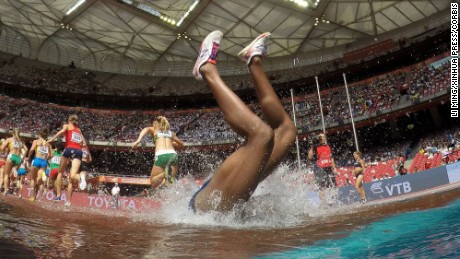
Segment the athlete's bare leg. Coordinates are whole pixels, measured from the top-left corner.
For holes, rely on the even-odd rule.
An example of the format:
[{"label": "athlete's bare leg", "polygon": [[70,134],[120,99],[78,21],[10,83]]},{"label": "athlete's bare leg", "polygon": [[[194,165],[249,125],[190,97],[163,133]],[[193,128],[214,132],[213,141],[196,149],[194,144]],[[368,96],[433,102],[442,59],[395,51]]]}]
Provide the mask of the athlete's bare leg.
[{"label": "athlete's bare leg", "polygon": [[164,169],[158,166],[153,166],[151,172],[150,181],[152,189],[155,189],[159,187],[163,181],[164,179]]},{"label": "athlete's bare leg", "polygon": [[22,195],[23,183],[22,184],[24,177],[25,176],[20,176],[18,177],[19,181],[19,185],[18,183],[19,191],[19,198],[22,199]]},{"label": "athlete's bare leg", "polygon": [[34,166],[31,166],[29,170],[30,176],[30,185],[33,189],[33,192],[32,197],[29,198],[30,201],[35,201],[37,193],[38,188],[37,183],[37,178],[38,168]]},{"label": "athlete's bare leg", "polygon": [[[253,192],[256,188],[268,158],[272,152],[274,135],[273,130],[247,107],[241,100],[222,80],[214,64],[208,62],[199,67],[199,71],[211,90],[223,114],[225,119],[233,130],[242,136],[246,138],[247,142],[226,159],[218,169],[206,187],[198,193],[195,199],[195,208],[201,211],[216,210],[223,211],[227,211],[232,209],[236,202],[248,200]],[[215,195],[219,196],[219,201],[211,201]]]},{"label": "athlete's bare leg", "polygon": [[4,181],[4,167],[3,165],[0,169],[0,189],[2,188]]},{"label": "athlete's bare leg", "polygon": [[358,176],[356,180],[355,187],[357,189],[361,199],[361,201],[365,201],[366,199],[365,193],[363,187],[362,188],[363,183],[363,179],[364,177],[362,174]]},{"label": "athlete's bare leg", "polygon": [[55,192],[57,197],[61,197],[62,184],[62,180],[63,174],[69,162],[69,159],[65,157],[62,157],[60,161],[59,170],[55,183]]},{"label": "athlete's bare leg", "polygon": [[4,190],[3,195],[6,195],[8,192],[9,188],[9,184],[10,176],[13,166],[12,162],[8,159],[5,164],[4,167],[4,180],[3,182],[4,186]]},{"label": "athlete's bare leg", "polygon": [[71,166],[69,178],[69,183],[67,189],[67,202],[71,202],[71,199],[73,191],[73,182],[77,181],[77,183],[80,179],[80,175],[78,172],[79,169],[81,164],[81,160],[73,158],[71,162]]},{"label": "athlete's bare leg", "polygon": [[294,143],[297,134],[297,130],[295,126],[269,82],[262,65],[262,60],[260,56],[256,56],[252,58],[248,67],[255,85],[256,92],[258,96],[264,119],[274,131],[275,136],[274,139],[274,147],[269,159],[265,166],[261,181],[267,177],[279,164],[288,152]]}]

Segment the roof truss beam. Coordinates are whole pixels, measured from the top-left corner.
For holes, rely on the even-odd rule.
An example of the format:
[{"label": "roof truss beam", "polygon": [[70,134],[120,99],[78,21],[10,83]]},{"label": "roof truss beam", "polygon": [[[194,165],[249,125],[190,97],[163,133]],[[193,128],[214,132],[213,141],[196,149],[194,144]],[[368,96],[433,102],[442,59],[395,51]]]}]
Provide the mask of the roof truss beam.
[{"label": "roof truss beam", "polygon": [[[229,15],[234,17],[240,22],[246,25],[250,28],[251,28],[254,27],[249,24],[243,19],[236,16],[232,13],[227,12],[223,7],[216,3],[215,4],[216,6],[224,11],[226,11]],[[291,52],[287,49],[287,48],[280,44],[276,42],[273,42],[286,52],[289,53]],[[252,9],[248,12],[249,14],[252,13],[255,8],[259,6],[257,5],[255,5],[253,9]],[[260,31],[259,31],[254,28],[254,32],[255,31],[259,34],[264,33]],[[233,56],[237,57],[235,55],[231,55],[229,56]]]},{"label": "roof truss beam", "polygon": [[[131,13],[135,15],[143,18],[150,22],[151,22],[164,28],[164,29],[173,31],[177,32],[177,28],[176,26],[168,25],[163,22],[158,18],[151,15],[134,7],[118,2],[120,1],[115,0],[114,1],[110,1],[109,0],[110,4],[114,5],[119,8]],[[107,5],[108,7],[107,2],[103,2]]]},{"label": "roof truss beam", "polygon": [[417,6],[413,4],[411,0],[407,1],[421,14],[425,19],[426,17],[426,16]]},{"label": "roof truss beam", "polygon": [[66,15],[64,16],[62,21],[60,21],[64,24],[68,24],[72,22],[75,19],[82,13],[84,12],[96,2],[99,0],[88,0],[86,1],[74,11],[68,15]]},{"label": "roof truss beam", "polygon": [[[211,2],[211,0],[206,0],[201,2],[200,2],[195,9],[195,11],[188,17],[189,19],[184,20],[184,22],[178,27],[177,31],[181,32],[185,32],[195,21],[199,16],[208,6]],[[174,44],[178,41],[177,37],[176,39],[172,41],[168,47],[160,55],[154,63],[154,66],[159,62]]]},{"label": "roof truss beam", "polygon": [[[317,11],[316,15],[313,16],[319,18],[323,15],[323,14],[329,4],[330,0],[326,0],[328,1],[321,1],[318,7],[317,6]],[[315,26],[313,26],[304,38],[302,42],[299,45],[297,49],[294,54],[295,55],[297,56],[304,45],[309,39],[309,37],[315,28]]]},{"label": "roof truss beam", "polygon": [[377,37],[378,33],[377,24],[375,16],[375,12],[373,6],[372,0],[369,0],[369,5],[371,17],[372,20],[374,37]]},{"label": "roof truss beam", "polygon": [[[347,26],[353,23],[362,21],[363,20],[367,19],[372,15],[370,14],[365,16],[364,16],[358,19],[359,20],[353,20],[355,21],[345,24],[341,25],[343,26]],[[379,10],[379,12],[383,12],[382,11],[392,7],[400,2],[397,1],[390,1],[394,3],[393,5],[389,5]],[[330,30],[316,36],[319,37],[323,36],[335,30],[337,29],[332,29],[334,30]]]}]

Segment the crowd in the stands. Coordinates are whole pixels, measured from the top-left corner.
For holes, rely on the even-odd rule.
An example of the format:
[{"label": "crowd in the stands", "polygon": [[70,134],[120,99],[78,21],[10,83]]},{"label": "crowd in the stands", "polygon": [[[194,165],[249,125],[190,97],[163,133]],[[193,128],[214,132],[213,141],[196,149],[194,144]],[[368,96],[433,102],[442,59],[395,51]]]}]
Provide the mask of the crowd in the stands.
[{"label": "crowd in the stands", "polygon": [[[115,142],[131,142],[135,140],[140,129],[150,124],[153,116],[151,112],[133,111],[129,112],[98,110],[91,110],[83,108],[71,108],[50,104],[46,104],[24,99],[14,99],[5,96],[1,98],[0,129],[19,128],[24,132],[34,133],[45,126],[52,131],[56,131],[70,114],[77,112],[81,118],[81,125],[89,140]],[[417,102],[423,98],[432,96],[447,89],[450,78],[450,66],[446,63],[436,68],[420,64],[410,69],[391,73],[349,85],[350,100],[354,118],[366,115],[372,116],[387,109],[395,109],[400,105],[410,101],[413,96],[417,96]],[[216,109],[209,110],[195,110],[186,112],[162,111],[170,120],[173,130],[187,142],[218,141],[233,141],[237,136],[226,124],[222,113]],[[334,123],[342,123],[350,117],[346,95],[343,87],[337,87],[321,94],[325,125],[330,125]],[[322,125],[317,95],[300,96],[300,101],[295,104],[298,128],[306,132]],[[290,100],[286,99],[283,103],[288,111],[292,113]],[[258,106],[254,104],[250,106],[259,114],[260,112]]]}]

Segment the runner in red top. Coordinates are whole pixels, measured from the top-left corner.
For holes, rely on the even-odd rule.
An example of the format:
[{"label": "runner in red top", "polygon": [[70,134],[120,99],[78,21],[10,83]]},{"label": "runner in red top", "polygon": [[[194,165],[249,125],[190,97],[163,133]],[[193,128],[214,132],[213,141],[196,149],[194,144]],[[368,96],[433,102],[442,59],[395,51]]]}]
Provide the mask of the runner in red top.
[{"label": "runner in red top", "polygon": [[72,181],[80,181],[79,188],[83,191],[86,187],[86,176],[84,173],[78,174],[83,154],[82,150],[82,146],[87,146],[86,141],[77,125],[78,120],[78,116],[74,114],[70,116],[68,120],[68,124],[64,124],[63,128],[52,137],[48,142],[55,140],[59,136],[65,135],[65,146],[60,163],[59,171],[56,182],[56,196],[55,201],[61,201],[61,193],[62,175],[70,161],[71,163],[71,167],[68,188],[68,192],[66,206],[70,206],[70,204],[72,193]]},{"label": "runner in red top", "polygon": [[68,128],[65,134],[65,140],[66,140],[65,144],[65,148],[81,149],[82,145],[81,146],[82,138],[82,134],[79,128],[75,125],[74,124],[72,128]]},{"label": "runner in red top", "polygon": [[331,150],[330,146],[326,145],[321,145],[316,148],[317,158],[317,166],[321,168],[332,167],[332,163]]},{"label": "runner in red top", "polygon": [[[319,139],[319,143],[316,147],[316,160],[317,160],[315,168],[315,178],[316,182],[321,189],[330,188],[336,186],[336,178],[335,176],[337,173],[334,161],[332,157],[332,152],[330,147],[327,143],[325,134],[321,133],[318,137]],[[308,154],[308,159],[313,160],[314,158],[314,146],[311,142],[310,148]]]}]

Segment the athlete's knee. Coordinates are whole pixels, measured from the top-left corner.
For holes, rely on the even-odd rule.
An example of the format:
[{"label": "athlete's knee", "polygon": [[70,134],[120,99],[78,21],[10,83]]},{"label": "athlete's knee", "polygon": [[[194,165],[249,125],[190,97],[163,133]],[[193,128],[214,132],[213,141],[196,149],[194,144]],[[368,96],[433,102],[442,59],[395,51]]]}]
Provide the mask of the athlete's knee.
[{"label": "athlete's knee", "polygon": [[282,124],[281,129],[282,127],[282,135],[286,137],[288,143],[292,144],[294,143],[298,132],[296,127],[292,121],[291,120],[287,120]]},{"label": "athlete's knee", "polygon": [[293,138],[291,139],[295,139],[295,136],[296,138],[298,132],[297,128],[292,121],[289,121],[288,126],[288,131],[290,135]]},{"label": "athlete's knee", "polygon": [[271,127],[264,123],[261,123],[256,129],[255,135],[259,141],[268,148],[272,148],[274,144],[274,132],[271,128]]}]

